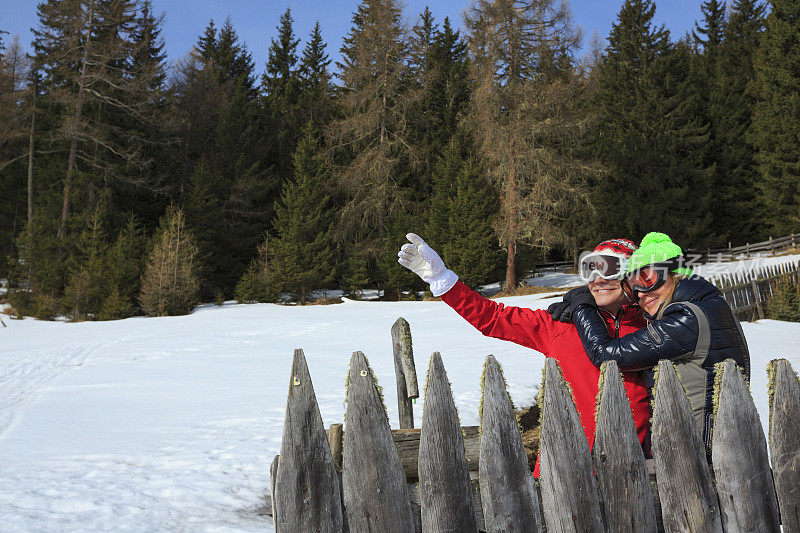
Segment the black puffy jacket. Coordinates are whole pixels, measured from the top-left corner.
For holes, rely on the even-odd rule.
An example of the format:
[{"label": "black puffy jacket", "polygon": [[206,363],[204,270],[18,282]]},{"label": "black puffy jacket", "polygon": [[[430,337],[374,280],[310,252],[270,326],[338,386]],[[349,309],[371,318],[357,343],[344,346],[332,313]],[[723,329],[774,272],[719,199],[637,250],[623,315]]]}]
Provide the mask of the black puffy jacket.
[{"label": "black puffy jacket", "polygon": [[747,343],[737,319],[717,288],[700,276],[694,276],[678,281],[671,303],[665,306],[661,318],[653,320],[648,326],[621,338],[613,339],[608,335],[605,322],[594,306],[582,305],[573,312],[572,318],[587,354],[598,368],[604,361],[615,360],[623,370],[640,370],[654,367],[662,359],[672,360],[684,386],[687,390],[695,419],[707,441],[711,432],[713,407],[714,365],[729,358],[734,359],[748,378],[750,374],[750,361]]}]

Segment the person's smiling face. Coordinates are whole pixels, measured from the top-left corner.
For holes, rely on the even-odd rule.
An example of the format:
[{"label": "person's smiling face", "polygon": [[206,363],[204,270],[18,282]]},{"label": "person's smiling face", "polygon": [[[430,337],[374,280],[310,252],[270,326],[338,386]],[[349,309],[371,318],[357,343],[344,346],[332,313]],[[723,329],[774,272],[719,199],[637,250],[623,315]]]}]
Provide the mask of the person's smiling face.
[{"label": "person's smiling face", "polygon": [[624,297],[620,280],[607,280],[599,277],[589,283],[588,286],[593,297],[598,306],[604,308],[615,314]]},{"label": "person's smiling face", "polygon": [[675,282],[674,278],[671,274],[667,274],[665,282],[657,289],[647,292],[638,292],[639,298],[638,303],[647,314],[654,316],[661,304],[669,294],[671,291]]}]

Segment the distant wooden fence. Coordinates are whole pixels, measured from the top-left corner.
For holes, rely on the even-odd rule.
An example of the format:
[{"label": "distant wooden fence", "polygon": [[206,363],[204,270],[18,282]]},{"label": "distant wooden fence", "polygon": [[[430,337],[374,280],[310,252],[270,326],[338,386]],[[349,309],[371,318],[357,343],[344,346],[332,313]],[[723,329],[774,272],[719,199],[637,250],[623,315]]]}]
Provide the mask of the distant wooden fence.
[{"label": "distant wooden fence", "polygon": [[[800,533],[800,382],[786,359],[768,364],[770,409],[768,444],[747,385],[733,360],[719,365],[716,396],[718,403],[712,446],[713,469],[706,461],[706,452],[684,391],[671,362],[663,361],[658,365],[653,417],[652,443],[657,485],[651,484],[620,374],[614,361],[602,365],[594,451],[590,453],[572,396],[555,359],[547,358],[542,392],[541,477],[538,484],[531,475],[517,422],[501,368],[493,356],[487,356],[481,381],[480,432],[460,426],[445,368],[438,353],[431,355],[426,382],[422,430],[405,429],[400,439],[391,431],[380,389],[364,354],[353,352],[346,383],[346,408],[343,438],[340,424],[326,435],[302,349],[295,351],[290,380],[282,447],[271,468],[273,521],[279,533],[293,532],[530,531],[653,531],[779,531]],[[410,469],[409,449],[417,453]]]},{"label": "distant wooden fence", "polygon": [[765,305],[774,294],[781,280],[793,280],[800,287],[800,263],[785,262],[787,263],[766,266],[756,270],[750,270],[714,276],[709,280],[719,288],[734,314],[740,320],[753,320],[765,318]]},{"label": "distant wooden fence", "polygon": [[733,247],[729,244],[728,248],[716,248],[696,249],[686,250],[686,254],[694,255],[700,262],[730,260],[740,257],[750,257],[751,255],[763,253],[774,253],[796,248],[800,245],[800,233],[773,239],[772,237],[765,241],[754,243],[746,243],[745,245]]}]

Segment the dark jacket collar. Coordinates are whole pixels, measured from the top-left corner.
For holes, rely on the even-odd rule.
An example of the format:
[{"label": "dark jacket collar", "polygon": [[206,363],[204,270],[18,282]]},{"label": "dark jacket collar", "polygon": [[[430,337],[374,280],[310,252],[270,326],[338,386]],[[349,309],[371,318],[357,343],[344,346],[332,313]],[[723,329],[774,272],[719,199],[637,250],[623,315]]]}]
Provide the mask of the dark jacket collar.
[{"label": "dark jacket collar", "polygon": [[713,298],[720,294],[719,290],[712,284],[698,275],[685,278],[679,281],[674,292],[672,302],[688,302],[705,300]]}]

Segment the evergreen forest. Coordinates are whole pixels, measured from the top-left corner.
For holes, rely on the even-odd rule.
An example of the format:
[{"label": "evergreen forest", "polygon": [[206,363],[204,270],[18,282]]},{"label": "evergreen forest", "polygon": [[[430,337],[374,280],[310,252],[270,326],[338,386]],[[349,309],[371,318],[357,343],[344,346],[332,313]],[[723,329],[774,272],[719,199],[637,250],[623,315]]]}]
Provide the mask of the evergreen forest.
[{"label": "evergreen forest", "polygon": [[329,289],[357,298],[365,288],[381,291],[385,299],[405,299],[426,286],[395,261],[407,232],[422,235],[469,286],[502,280],[510,293],[538,261],[572,258],[601,240],[621,236],[637,241],[648,231],[664,231],[685,248],[734,246],[800,231],[800,2],[793,0],[705,0],[692,32],[676,36],[654,22],[655,0],[624,0],[604,46],[598,37],[581,35],[567,4],[556,0],[471,0],[461,21],[439,19],[433,10],[406,14],[399,0],[362,0],[353,11],[349,31],[341,43],[329,43],[318,23],[309,35],[296,35],[291,10],[275,14],[276,37],[270,40],[266,65],[256,65],[231,20],[210,21],[183,58],[167,62],[162,19],[148,0],[41,0],[31,44],[0,30],[0,279],[6,280],[9,302],[18,315],[83,320],[185,314],[200,302],[307,302]]}]

